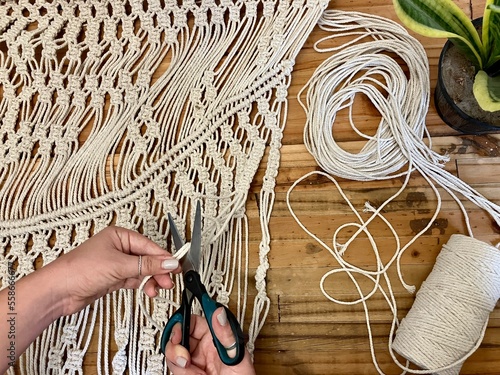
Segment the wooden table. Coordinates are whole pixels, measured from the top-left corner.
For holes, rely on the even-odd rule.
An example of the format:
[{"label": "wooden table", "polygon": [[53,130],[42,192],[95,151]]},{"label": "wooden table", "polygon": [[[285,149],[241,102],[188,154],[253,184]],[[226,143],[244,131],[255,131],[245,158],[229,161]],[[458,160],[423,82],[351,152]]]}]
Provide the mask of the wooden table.
[{"label": "wooden table", "polygon": [[[364,314],[360,306],[341,306],[328,301],[320,291],[319,284],[322,275],[338,266],[331,255],[300,228],[290,214],[285,201],[286,193],[293,182],[306,173],[320,169],[303,144],[304,113],[297,101],[296,94],[325,57],[313,51],[312,45],[323,33],[316,27],[298,56],[289,93],[289,113],[283,139],[281,168],[277,179],[276,200],[270,225],[271,237],[270,268],[267,281],[271,307],[265,326],[256,342],[255,363],[258,374],[376,374],[370,355]],[[488,197],[500,204],[500,135],[476,136],[460,135],[442,122],[432,104],[427,117],[428,128],[433,138],[433,147],[440,152],[448,152],[452,158],[445,168],[458,176]],[[322,178],[313,178],[299,185],[292,197],[293,205],[304,224],[325,241],[329,241],[335,229],[340,225],[353,219],[332,183]],[[463,218],[454,202],[443,191],[443,209],[430,232],[422,236],[405,254],[402,260],[405,279],[418,287],[427,276],[443,243],[454,233],[465,233]],[[385,209],[385,214],[391,221],[400,235],[402,243],[407,243],[430,217],[437,202],[431,190],[420,176],[415,175],[406,191]],[[500,374],[500,308],[493,312],[482,346],[463,366],[463,374]],[[399,370],[392,362],[387,349],[389,331],[392,315],[380,295],[375,295],[370,304],[375,347],[382,370],[388,374],[400,374]],[[339,179],[340,184],[359,209],[367,200],[376,205],[386,200],[402,183],[401,179],[378,182],[361,182]],[[252,231],[250,236],[252,281],[258,261],[260,234],[258,214],[258,194],[261,186],[256,182],[252,187],[247,206]],[[391,0],[331,1],[330,8],[361,11],[396,19]],[[498,240],[500,231],[486,213],[467,203],[476,237],[486,241]],[[359,139],[341,117],[335,125],[336,140],[343,147],[351,149],[359,148]],[[419,37],[426,48],[431,66],[431,88],[435,87],[439,54],[444,41]],[[379,118],[376,112],[368,103],[361,100],[363,130],[374,133]],[[413,297],[394,279],[394,285],[401,319],[413,303]],[[485,0],[458,0],[459,5],[474,17],[481,16]],[[85,374],[96,374],[95,366],[97,345],[97,339],[92,343],[85,360]],[[382,249],[389,249],[392,241],[383,227],[374,225],[372,231]],[[360,245],[356,252],[356,265],[371,265],[374,257]],[[356,290],[339,278],[342,288],[338,289],[343,298],[356,298]]]},{"label": "wooden table", "polygon": [[[320,291],[320,279],[328,271],[339,266],[332,256],[297,225],[286,205],[286,193],[292,183],[307,172],[320,169],[303,144],[304,113],[295,96],[327,54],[320,55],[313,50],[312,45],[323,33],[316,27],[298,57],[289,94],[289,114],[283,138],[282,161],[276,188],[277,198],[270,225],[271,237],[270,270],[268,274],[268,293],[271,300],[271,309],[265,325],[256,343],[255,362],[257,374],[377,374],[371,359],[364,313],[361,306],[341,306],[327,300]],[[428,128],[433,138],[433,147],[436,151],[449,153],[451,159],[445,168],[497,203],[500,203],[500,135],[471,136],[461,135],[442,122],[432,103],[427,118]],[[340,225],[354,219],[331,182],[320,178],[312,178],[299,185],[292,196],[293,206],[303,223],[324,241],[330,244],[334,230]],[[419,287],[428,275],[443,244],[455,233],[466,233],[463,219],[456,204],[440,189],[444,201],[442,210],[431,232],[421,237],[405,254],[402,260],[406,281]],[[436,200],[430,188],[420,176],[415,175],[404,193],[384,211],[399,233],[402,243],[407,243],[430,217],[436,206]],[[493,312],[482,346],[462,367],[462,374],[500,374],[500,308]],[[387,347],[392,314],[379,293],[369,304],[377,358],[383,371],[390,375],[402,373],[390,357]],[[359,209],[366,200],[380,205],[402,184],[400,179],[378,182],[359,182],[339,179],[341,186]],[[390,0],[372,0],[364,1],[331,1],[330,8],[366,12],[397,20]],[[498,241],[500,230],[486,213],[467,203],[471,216],[475,237],[485,241]],[[445,40],[417,37],[424,45],[430,61],[431,91],[435,88],[439,54]],[[335,124],[334,136],[341,147],[348,149],[357,148],[359,139],[340,118]],[[412,304],[414,297],[406,292],[394,276],[393,282],[398,301],[399,317],[404,317]],[[474,18],[483,15],[484,0],[459,0],[458,5]],[[359,119],[368,133],[378,125],[379,117],[367,102],[366,115]],[[391,240],[383,225],[370,227],[381,248],[390,250]],[[374,264],[373,256],[362,248],[353,250],[350,259],[361,265]],[[248,210],[253,224],[258,224],[256,196],[248,201]],[[353,286],[345,281],[345,289],[335,289],[345,298],[355,299],[357,294]],[[259,233],[255,233],[251,244],[254,254],[258,254]],[[260,187],[256,184],[252,190],[257,196]],[[339,284],[347,279],[338,278]]]}]

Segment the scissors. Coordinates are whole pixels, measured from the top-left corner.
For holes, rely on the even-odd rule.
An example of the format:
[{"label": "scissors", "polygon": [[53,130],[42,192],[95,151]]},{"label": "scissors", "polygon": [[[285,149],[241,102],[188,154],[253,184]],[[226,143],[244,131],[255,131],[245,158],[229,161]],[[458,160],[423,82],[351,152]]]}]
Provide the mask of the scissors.
[{"label": "scissors", "polygon": [[[192,234],[190,249],[181,261],[182,268],[184,276],[184,289],[182,293],[182,299],[180,307],[168,321],[163,331],[161,339],[161,351],[165,355],[165,349],[173,328],[176,323],[181,323],[182,327],[182,336],[181,345],[189,351],[191,307],[195,297],[200,303],[211,333],[215,347],[222,362],[230,367],[239,364],[242,360],[245,354],[244,347],[244,337],[240,326],[236,318],[228,308],[210,298],[198,272],[201,264],[201,213],[200,204],[198,200],[196,207],[195,217]],[[223,307],[226,312],[229,324],[233,333],[235,340],[234,344],[227,348],[219,341],[214,332],[212,325],[212,318],[215,311],[218,307]],[[185,244],[181,237],[170,214],[168,214],[168,218],[173,239],[177,251]],[[236,352],[235,356],[231,358],[228,354],[228,350],[235,348]]]}]

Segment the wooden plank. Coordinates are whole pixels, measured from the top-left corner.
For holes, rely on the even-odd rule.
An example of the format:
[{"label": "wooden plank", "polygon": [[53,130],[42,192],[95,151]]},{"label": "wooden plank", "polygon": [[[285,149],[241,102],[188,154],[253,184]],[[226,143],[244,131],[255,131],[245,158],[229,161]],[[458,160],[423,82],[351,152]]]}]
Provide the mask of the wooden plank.
[{"label": "wooden plank", "polygon": [[[320,281],[324,274],[338,267],[338,263],[328,250],[312,238],[295,222],[286,204],[287,191],[294,182],[308,172],[321,170],[303,143],[305,115],[295,96],[311,76],[316,68],[330,54],[321,54],[313,50],[314,43],[327,34],[316,27],[297,57],[289,91],[289,111],[282,141],[280,170],[276,182],[276,199],[270,223],[271,236],[267,290],[270,301],[270,311],[263,329],[256,342],[255,363],[258,374],[350,374],[376,374],[371,358],[362,305],[344,306],[328,301],[320,289]],[[500,204],[500,134],[477,136],[461,135],[442,122],[436,112],[432,98],[437,76],[437,67],[440,51],[446,40],[425,38],[412,33],[425,47],[430,66],[431,101],[426,123],[432,138],[432,149],[442,155],[447,154],[451,160],[444,165],[444,170],[460,178],[486,197]],[[354,221],[355,217],[332,183],[324,177],[315,175],[300,183],[291,195],[293,208],[306,227],[327,244],[331,245],[333,232],[342,224]],[[432,269],[437,255],[452,234],[466,232],[463,216],[454,200],[439,187],[442,203],[442,210],[431,230],[417,239],[401,258],[402,271],[406,282],[419,287]],[[437,198],[425,179],[414,171],[406,189],[381,212],[395,228],[402,244],[407,244],[430,219],[437,204]],[[253,183],[247,200],[247,214],[249,218],[249,276],[248,307],[250,312],[256,295],[255,274],[259,264],[260,222],[259,194],[267,161],[266,154]],[[462,374],[500,374],[500,306],[493,311],[482,346],[463,365]],[[360,213],[366,202],[378,207],[402,186],[403,177],[380,181],[353,181],[342,178],[335,178]],[[401,370],[394,365],[387,349],[392,315],[381,294],[377,292],[369,302],[376,353],[381,369],[388,374],[400,374]],[[499,240],[500,229],[486,213],[468,201],[462,201],[470,216],[475,236],[483,241],[494,244]],[[391,0],[330,2],[331,9],[366,12],[396,20]],[[340,147],[350,152],[358,152],[365,143],[349,128],[347,111],[341,111],[334,126],[335,138]],[[355,104],[356,122],[362,130],[374,135],[380,116],[367,98],[358,97]],[[344,255],[344,259],[359,266],[373,269],[374,257],[366,235],[362,235]],[[384,263],[392,257],[396,242],[387,227],[379,218],[370,225]],[[342,299],[353,300],[358,294],[346,275],[337,275],[327,279],[325,286],[329,292]],[[388,272],[398,305],[398,316],[403,317],[410,309],[414,299],[400,283],[394,265]],[[95,335],[85,356],[84,374],[96,375],[98,341]],[[485,0],[456,0],[457,5],[473,16],[482,15]],[[364,292],[371,290],[373,284],[365,278],[358,277]],[[346,240],[353,232],[353,227],[341,232],[339,240]],[[112,342],[109,355],[112,359],[118,347]],[[81,134],[81,142],[88,136],[90,126]],[[361,214],[366,221],[370,214]],[[109,159],[116,165],[118,158]],[[233,299],[230,308],[236,308]],[[248,320],[243,328],[248,329]]]},{"label": "wooden plank", "polygon": [[[337,374],[342,375],[365,374],[375,374],[376,372],[368,349],[344,350],[333,348],[330,352],[315,351],[305,346],[300,350],[256,350],[255,356],[257,374],[314,375]],[[497,359],[497,349],[480,347],[466,362],[462,368],[460,375],[498,375],[498,368],[494,366]],[[401,370],[395,366],[389,354],[377,352],[377,359],[381,369],[387,374],[402,374]]]}]

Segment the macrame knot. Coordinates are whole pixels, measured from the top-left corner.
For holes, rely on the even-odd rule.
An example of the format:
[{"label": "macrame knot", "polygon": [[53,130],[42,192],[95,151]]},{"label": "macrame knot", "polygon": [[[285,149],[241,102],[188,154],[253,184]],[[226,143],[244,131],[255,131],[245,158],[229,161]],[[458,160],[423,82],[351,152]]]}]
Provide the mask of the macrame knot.
[{"label": "macrame knot", "polygon": [[222,304],[226,306],[229,304],[230,298],[230,294],[225,290],[221,290],[217,295],[217,301]]},{"label": "macrame knot", "polygon": [[276,89],[276,100],[279,102],[283,102],[286,100],[288,92],[287,86],[283,84],[279,84]]},{"label": "macrame knot", "polygon": [[121,349],[122,348],[126,346],[128,342],[128,329],[123,327],[115,330],[115,334],[114,334],[117,346]]},{"label": "macrame knot", "polygon": [[[14,86],[11,84],[4,84],[4,97],[10,100],[14,101],[16,97]],[[17,117],[17,110],[14,117],[13,111],[15,110],[8,110],[6,113],[5,117],[10,121],[14,120],[14,124]]]},{"label": "macrame knot", "polygon": [[151,79],[151,73],[148,71],[144,69],[140,69],[138,72],[138,76],[136,84],[140,88],[148,89]]},{"label": "macrame knot", "polygon": [[77,46],[73,44],[69,44],[68,49],[67,56],[70,61],[76,63],[79,61],[81,55],[81,51],[80,50]]},{"label": "macrame knot", "polygon": [[[216,99],[217,95],[217,89],[213,86],[209,86],[211,87],[207,87],[205,96],[207,101],[209,102],[213,102]],[[206,114],[205,112],[205,117],[207,117]]]},{"label": "macrame knot", "polygon": [[187,24],[187,11],[184,9],[174,9],[173,13],[174,15],[174,20],[173,24],[174,28],[176,27],[183,28],[188,25]]},{"label": "macrame knot", "polygon": [[254,353],[253,352],[255,348],[255,345],[253,343],[249,342],[247,344],[247,348],[250,353]]},{"label": "macrame knot", "polygon": [[263,1],[264,8],[263,9],[263,16],[267,18],[270,17],[272,17],[274,15],[275,1],[274,1],[267,0]]},{"label": "macrame knot", "polygon": [[62,368],[63,364],[62,355],[62,351],[58,348],[51,347],[49,351],[48,356],[48,369],[52,369],[59,370]]},{"label": "macrame knot", "polygon": [[139,346],[141,350],[154,350],[154,345],[155,341],[154,338],[155,330],[151,328],[147,327],[146,327],[141,330],[141,332],[139,342]]},{"label": "macrame knot", "polygon": [[257,15],[257,11],[258,1],[247,1],[245,4],[246,12],[246,16],[249,18],[255,18]]},{"label": "macrame knot", "polygon": [[[56,155],[60,155],[66,157],[70,154],[70,149],[71,151],[70,145],[66,142],[60,139],[57,139],[55,142],[55,153]],[[68,103],[69,101],[69,95],[68,98]]]},{"label": "macrame knot", "polygon": [[153,354],[148,357],[147,362],[146,374],[157,375],[161,375],[165,372],[163,372],[164,356],[159,354]]},{"label": "macrame knot", "polygon": [[211,285],[217,286],[216,287],[221,285],[223,281],[223,277],[224,273],[223,272],[219,270],[215,270],[212,275],[211,280]]},{"label": "macrame knot", "polygon": [[33,271],[34,271],[34,263],[33,265],[34,259],[31,258],[31,257],[23,255],[19,255],[18,258],[17,273],[20,275],[27,275]]},{"label": "macrame knot", "polygon": [[89,235],[90,223],[86,223],[81,225],[76,226],[75,231],[76,229],[75,244],[76,246],[86,241],[89,237]]},{"label": "macrame knot", "polygon": [[294,65],[294,61],[289,59],[282,61],[281,65],[283,73],[287,76],[291,75]]},{"label": "macrame knot", "polygon": [[275,34],[273,37],[272,41],[271,46],[273,49],[279,49],[285,42],[285,36],[282,34]]},{"label": "macrame knot", "polygon": [[224,17],[224,12],[221,8],[217,7],[210,7],[212,14],[211,20],[214,25],[223,25],[225,24]]},{"label": "macrame knot", "polygon": [[119,374],[124,373],[125,370],[127,366],[127,356],[126,351],[122,348],[117,351],[113,358],[112,362],[112,366],[114,370],[114,373],[118,373]]},{"label": "macrame knot", "polygon": [[168,312],[170,305],[170,303],[166,300],[158,298],[156,301],[156,305],[151,317],[157,322],[164,322],[167,320],[168,316],[167,312]]},{"label": "macrame knot", "polygon": [[238,22],[240,20],[240,16],[241,2],[239,6],[237,5],[239,4],[234,4],[229,7],[229,17],[230,21],[234,22]]},{"label": "macrame knot", "polygon": [[275,187],[276,184],[275,179],[270,176],[269,177],[265,176],[263,179],[263,183],[262,186],[263,190],[268,191],[273,191]]},{"label": "macrame knot", "polygon": [[[141,44],[141,40],[136,35],[132,34],[129,37],[129,48],[134,49],[139,49]],[[143,85],[145,84],[144,77],[141,77],[141,79],[139,79],[140,74],[141,76],[141,71],[140,69],[137,76],[138,78],[135,84],[139,87],[142,87],[147,88]]]},{"label": "macrame knot", "polygon": [[26,62],[23,60],[18,60],[20,61],[16,61],[16,73],[20,75],[21,76],[27,76],[28,74],[28,68]]},{"label": "macrame knot", "polygon": [[71,239],[72,227],[70,226],[63,226],[57,230],[56,243],[56,248],[63,249],[67,252],[67,249],[71,248]]},{"label": "macrame knot", "polygon": [[264,115],[268,114],[269,110],[269,103],[263,98],[261,98],[257,100],[257,105],[258,113],[264,116]]},{"label": "macrame knot", "polygon": [[63,333],[61,339],[64,343],[69,344],[76,344],[76,340],[78,336],[78,328],[74,325],[65,325],[63,329]]},{"label": "macrame knot", "polygon": [[196,26],[201,27],[208,26],[207,17],[207,13],[205,9],[199,9],[194,12],[195,24]]},{"label": "macrame knot", "polygon": [[9,265],[10,261],[8,261],[6,257],[2,256],[0,256],[0,283],[3,285],[5,285],[4,279],[6,279],[8,274],[9,274]]},{"label": "macrame knot", "polygon": [[[0,67],[0,82],[7,82],[9,81],[8,76],[9,78],[9,72],[6,68],[2,67]],[[35,77],[40,74],[41,73],[35,73]]]},{"label": "macrame knot", "polygon": [[82,368],[83,359],[84,353],[82,350],[77,349],[73,349],[68,351],[67,361],[66,364],[70,369],[77,370]]},{"label": "macrame knot", "polygon": [[194,104],[198,104],[201,102],[202,96],[202,91],[200,88],[194,87],[196,88],[192,88],[190,92],[190,99]]},{"label": "macrame knot", "polygon": [[[258,268],[257,269],[255,277],[257,286],[261,286],[265,285],[265,280],[266,274],[265,269],[266,271],[269,267],[269,263],[267,257],[267,256],[263,257],[262,256],[261,263],[262,267]],[[261,252],[262,254],[262,250],[261,248]]]}]

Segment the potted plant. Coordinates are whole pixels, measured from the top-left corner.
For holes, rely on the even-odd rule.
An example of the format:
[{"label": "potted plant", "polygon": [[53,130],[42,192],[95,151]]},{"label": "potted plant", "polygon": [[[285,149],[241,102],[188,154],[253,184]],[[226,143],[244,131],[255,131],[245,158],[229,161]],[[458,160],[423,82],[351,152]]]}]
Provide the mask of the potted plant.
[{"label": "potted plant", "polygon": [[487,0],[482,18],[473,21],[451,0],[393,0],[396,13],[403,24],[410,29],[424,36],[449,39],[440,54],[438,80],[435,93],[436,108],[442,119],[450,126],[465,133],[476,134],[500,130],[500,0]]}]

